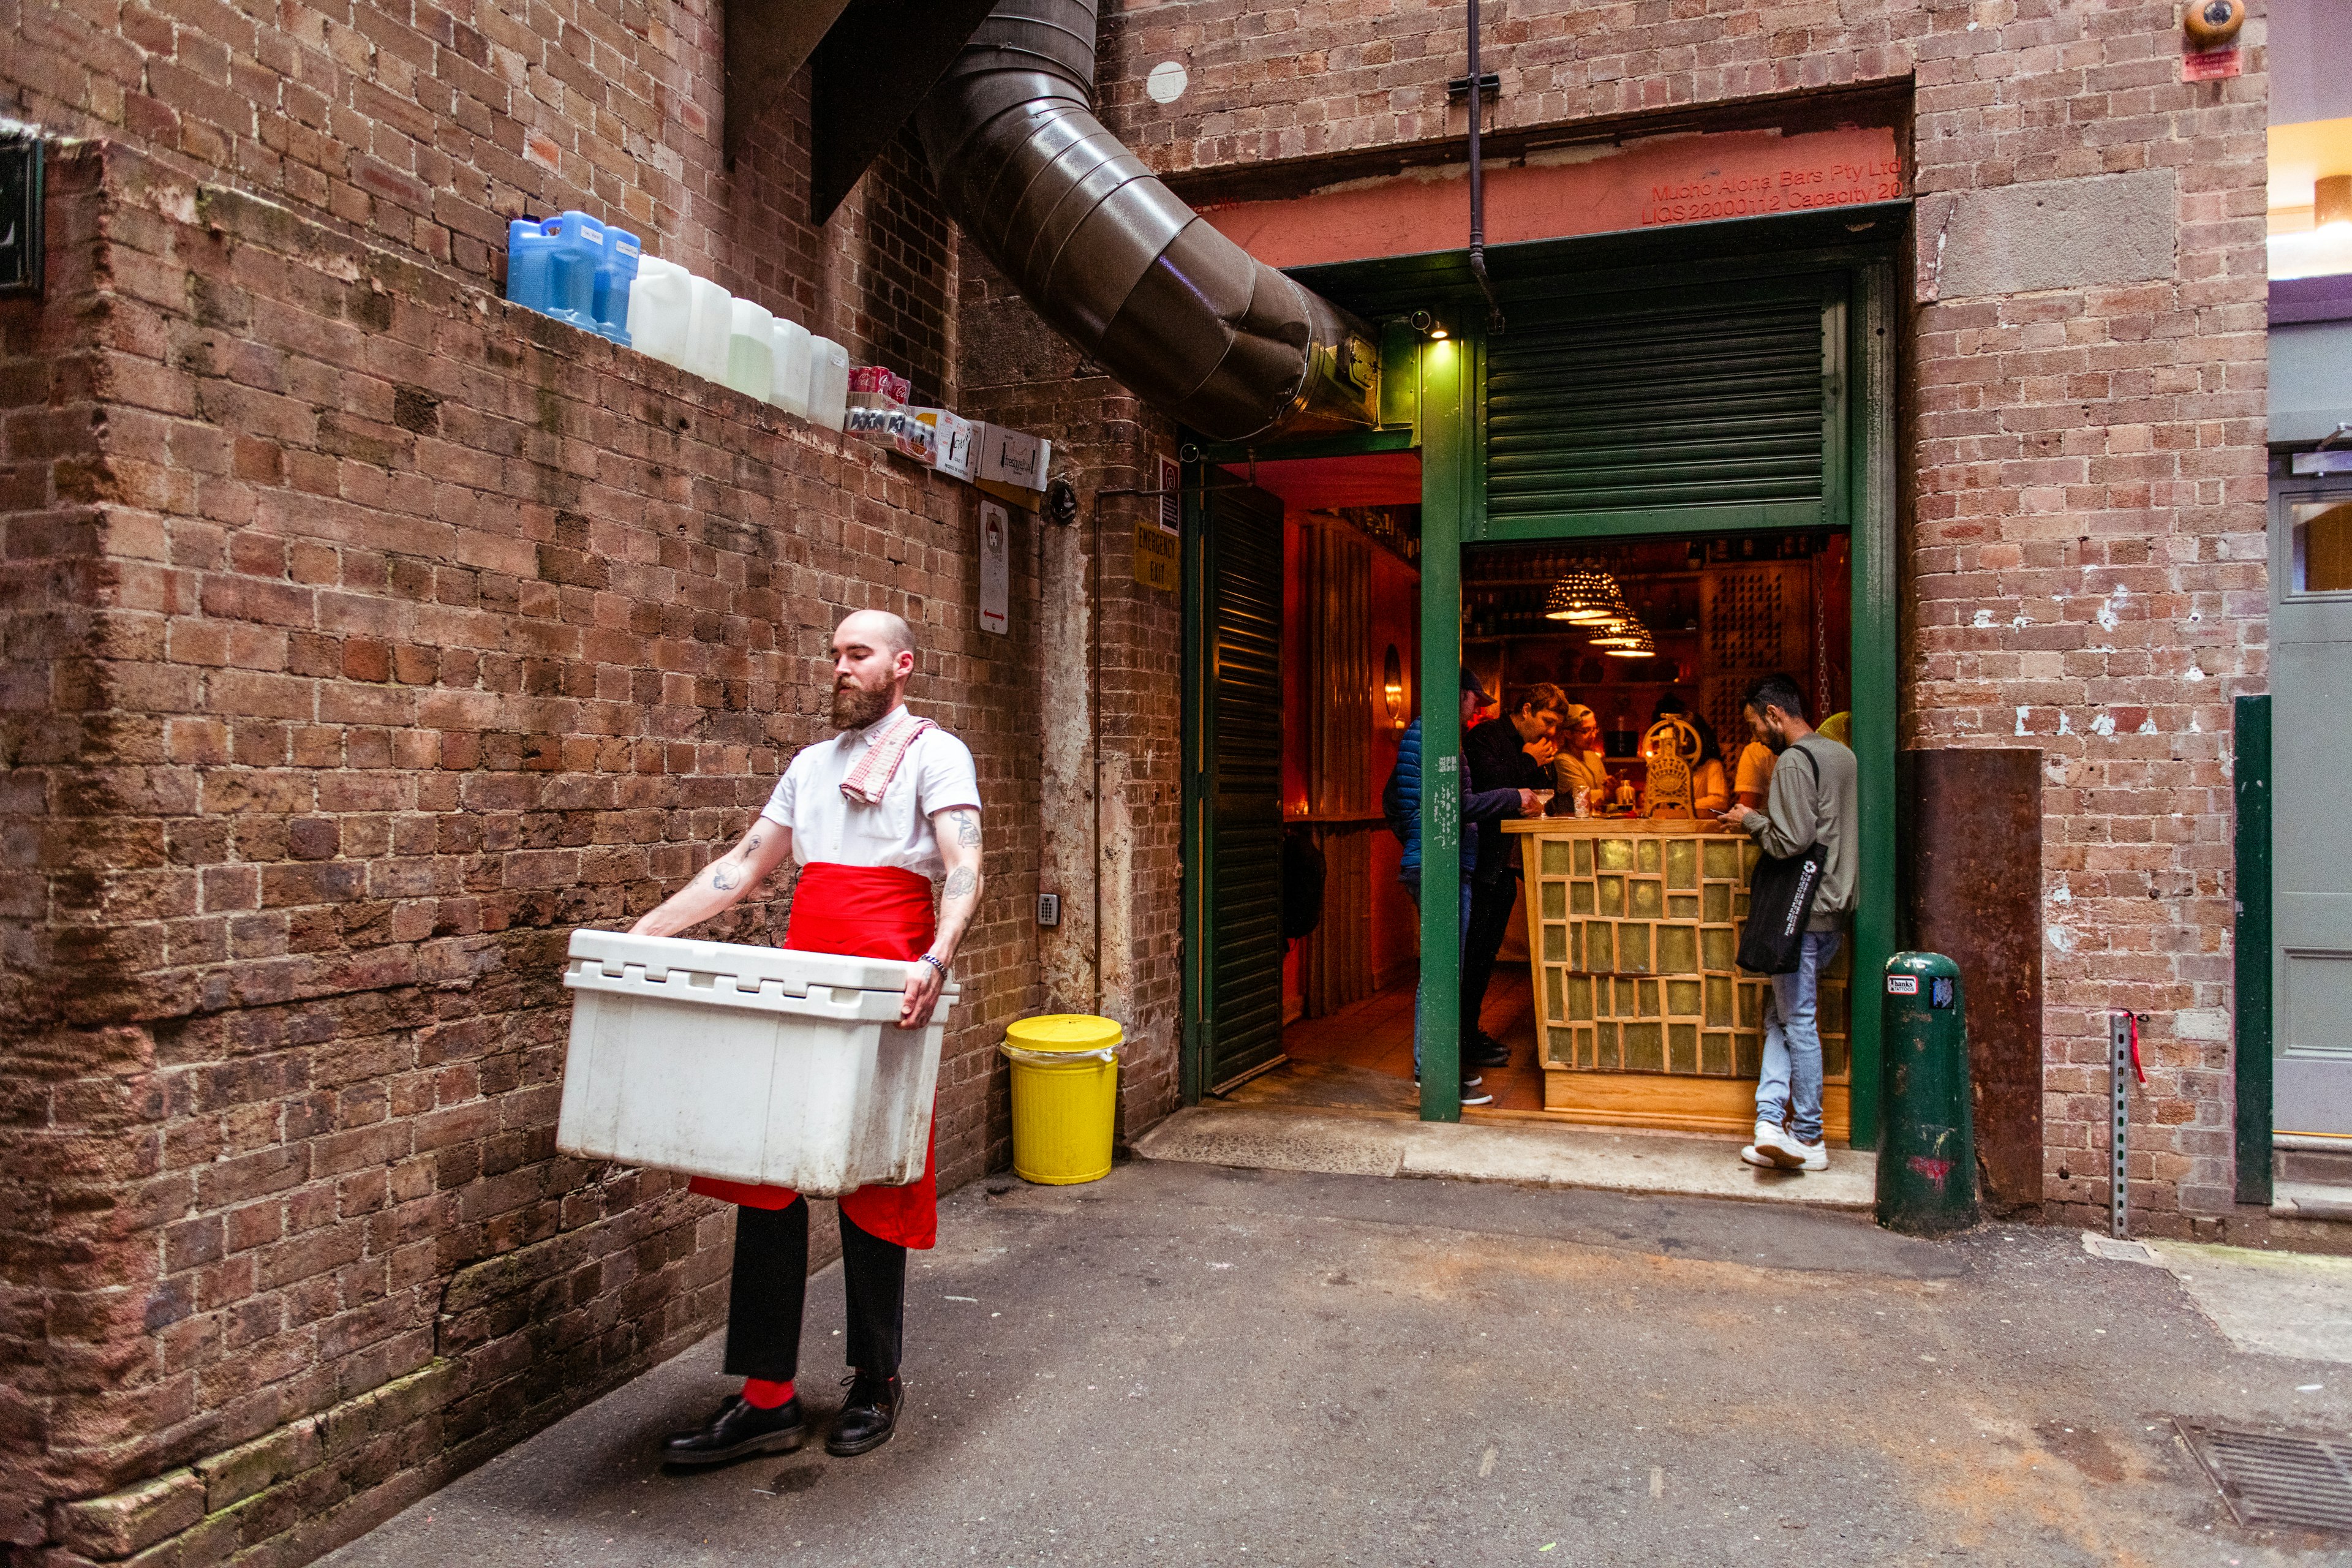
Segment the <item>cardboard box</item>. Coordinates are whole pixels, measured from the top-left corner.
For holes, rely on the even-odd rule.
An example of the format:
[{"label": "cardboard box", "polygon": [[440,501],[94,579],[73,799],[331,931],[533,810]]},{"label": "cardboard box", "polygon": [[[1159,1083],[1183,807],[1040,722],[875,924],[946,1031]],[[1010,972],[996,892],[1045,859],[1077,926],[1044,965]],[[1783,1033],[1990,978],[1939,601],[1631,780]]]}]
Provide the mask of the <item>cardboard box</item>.
[{"label": "cardboard box", "polygon": [[918,422],[932,430],[936,438],[933,465],[939,472],[969,483],[976,478],[979,436],[984,426],[945,409],[916,407],[907,411]]},{"label": "cardboard box", "polygon": [[978,426],[976,470],[972,481],[982,490],[1033,511],[1042,509],[1051,458],[1051,441],[998,425]]}]

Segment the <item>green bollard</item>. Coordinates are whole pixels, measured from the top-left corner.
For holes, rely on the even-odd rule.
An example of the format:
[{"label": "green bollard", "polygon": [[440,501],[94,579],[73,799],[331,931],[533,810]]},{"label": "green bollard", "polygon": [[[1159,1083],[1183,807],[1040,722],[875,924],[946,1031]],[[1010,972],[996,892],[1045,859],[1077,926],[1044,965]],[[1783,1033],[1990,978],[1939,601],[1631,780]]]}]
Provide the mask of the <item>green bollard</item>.
[{"label": "green bollard", "polygon": [[1884,1046],[1882,1138],[1877,1161],[1875,1214],[1880,1226],[1907,1234],[1930,1235],[1967,1228],[1979,1219],[1964,999],[1958,965],[1947,956],[1931,952],[1898,952],[1885,963],[1883,998]]}]

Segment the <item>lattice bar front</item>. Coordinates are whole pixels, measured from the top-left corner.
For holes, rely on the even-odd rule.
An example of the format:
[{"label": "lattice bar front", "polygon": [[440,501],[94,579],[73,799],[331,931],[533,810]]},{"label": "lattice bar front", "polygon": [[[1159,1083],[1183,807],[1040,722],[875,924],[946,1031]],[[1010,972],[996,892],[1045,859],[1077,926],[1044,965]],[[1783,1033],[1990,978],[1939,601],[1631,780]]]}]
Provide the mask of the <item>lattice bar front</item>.
[{"label": "lattice bar front", "polygon": [[[1735,957],[1758,850],[1751,841],[1684,821],[1550,819],[1508,824],[1524,839],[1528,934],[1548,1110],[1623,1121],[1630,1109],[1649,1124],[1727,1131],[1751,1121],[1752,1085],[1760,1070],[1768,982],[1738,971]],[[1834,1131],[1847,1124],[1848,963],[1843,947],[1819,991],[1828,1118]]]}]

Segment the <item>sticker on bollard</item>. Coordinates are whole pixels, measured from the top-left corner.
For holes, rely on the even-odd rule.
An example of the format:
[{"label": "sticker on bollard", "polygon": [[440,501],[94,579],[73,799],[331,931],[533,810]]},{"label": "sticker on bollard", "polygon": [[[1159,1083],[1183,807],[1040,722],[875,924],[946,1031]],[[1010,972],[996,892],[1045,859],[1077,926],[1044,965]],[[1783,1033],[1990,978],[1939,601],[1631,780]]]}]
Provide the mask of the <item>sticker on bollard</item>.
[{"label": "sticker on bollard", "polygon": [[1979,1220],[1963,986],[1955,962],[1937,952],[1902,952],[1887,960],[1883,999],[1885,1068],[1882,1076],[1882,1142],[1877,1168],[1875,1215],[1879,1225],[1900,1232],[1931,1235],[1966,1228]]}]

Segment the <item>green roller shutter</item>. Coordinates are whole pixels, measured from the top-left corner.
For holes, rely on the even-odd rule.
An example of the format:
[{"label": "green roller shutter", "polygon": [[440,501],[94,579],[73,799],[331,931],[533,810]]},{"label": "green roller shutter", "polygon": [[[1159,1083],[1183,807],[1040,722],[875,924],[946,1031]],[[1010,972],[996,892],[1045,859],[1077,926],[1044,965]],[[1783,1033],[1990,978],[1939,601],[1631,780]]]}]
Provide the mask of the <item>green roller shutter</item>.
[{"label": "green roller shutter", "polygon": [[1730,291],[1685,290],[1675,296],[1608,296],[1513,310],[1507,330],[1487,344],[1486,510],[1489,532],[1503,534],[1624,523],[1637,527],[1790,527],[1825,523],[1839,408],[1837,302],[1815,279]]},{"label": "green roller shutter", "polygon": [[1283,1002],[1280,907],[1283,580],[1283,513],[1280,500],[1260,490],[1235,489],[1208,493],[1204,567],[1207,590],[1206,840],[1204,944],[1206,1087],[1216,1090],[1280,1058]]}]

